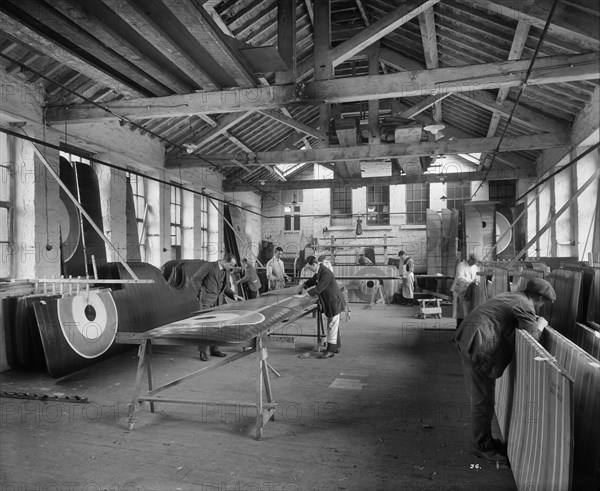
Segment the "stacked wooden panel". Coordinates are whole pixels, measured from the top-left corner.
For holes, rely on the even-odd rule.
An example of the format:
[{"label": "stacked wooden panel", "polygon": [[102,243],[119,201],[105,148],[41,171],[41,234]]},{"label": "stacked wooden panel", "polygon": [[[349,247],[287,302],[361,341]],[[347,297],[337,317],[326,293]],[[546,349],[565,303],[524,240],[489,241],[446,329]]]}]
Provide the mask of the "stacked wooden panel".
[{"label": "stacked wooden panel", "polygon": [[427,209],[426,222],[426,237],[427,241],[426,245],[427,253],[427,274],[431,275],[435,274],[442,273],[442,221],[438,213],[433,210]]},{"label": "stacked wooden panel", "polygon": [[600,331],[595,330],[581,323],[577,323],[574,332],[574,337],[572,341],[597,360],[600,360]]},{"label": "stacked wooden panel", "polygon": [[524,269],[519,272],[514,274],[513,281],[511,285],[511,291],[521,291],[525,290],[527,283],[530,279],[537,278],[544,279],[544,272],[540,270],[528,269]]},{"label": "stacked wooden panel", "polygon": [[508,444],[508,455],[517,486],[519,490],[562,491],[571,489],[573,458],[573,380],[554,360],[552,356],[526,332],[517,329],[515,355],[511,363],[497,383],[496,388],[496,412],[501,431]]},{"label": "stacked wooden panel", "polygon": [[559,366],[565,370],[574,379],[574,448],[573,485],[574,489],[600,489],[600,423],[600,363],[586,352],[552,328],[546,328],[543,333],[541,341],[542,346],[554,357]]},{"label": "stacked wooden panel", "polygon": [[587,316],[587,321],[595,323],[600,325],[600,268],[594,266],[593,271],[593,275],[592,284],[589,292],[589,296]]},{"label": "stacked wooden panel", "polygon": [[479,284],[475,289],[473,295],[473,306],[477,307],[497,294],[509,291],[508,270],[504,268],[487,265],[481,267],[479,273]]},{"label": "stacked wooden panel", "polygon": [[574,339],[574,331],[577,319],[582,273],[579,271],[573,271],[562,269],[558,269],[549,274],[546,278],[553,286],[557,295],[556,301],[551,304],[544,306],[544,316],[555,329],[570,339]]}]

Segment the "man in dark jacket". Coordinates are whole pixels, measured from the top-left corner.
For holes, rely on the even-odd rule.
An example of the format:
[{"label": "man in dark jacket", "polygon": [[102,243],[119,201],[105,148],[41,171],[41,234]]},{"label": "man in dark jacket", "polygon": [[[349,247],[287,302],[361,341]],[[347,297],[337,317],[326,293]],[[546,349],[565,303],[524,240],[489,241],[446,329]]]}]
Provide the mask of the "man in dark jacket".
[{"label": "man in dark jacket", "polygon": [[512,359],[515,343],[515,329],[525,329],[538,341],[544,327],[548,325],[545,319],[536,315],[536,311],[547,301],[553,302],[557,297],[551,283],[541,279],[531,279],[524,292],[508,292],[497,295],[479,306],[466,316],[457,331],[453,341],[457,343],[461,359],[467,391],[470,403],[473,454],[492,462],[508,463],[501,441],[492,438],[491,424],[494,413],[495,397],[495,379],[499,378]]},{"label": "man in dark jacket", "polygon": [[307,265],[313,268],[315,274],[302,285],[301,293],[306,289],[311,296],[319,296],[322,308],[328,320],[327,329],[327,350],[320,358],[332,358],[334,354],[339,352],[341,346],[339,330],[340,314],[344,308],[344,300],[334,275],[329,269],[318,262],[314,256],[310,256],[306,261]]},{"label": "man in dark jacket", "polygon": [[[191,280],[193,286],[198,293],[198,299],[202,310],[225,304],[225,297],[243,301],[244,299],[234,293],[230,286],[230,273],[232,269],[236,264],[235,256],[226,252],[222,259],[217,261],[204,263],[194,275]],[[209,352],[208,346],[198,346],[200,360],[204,361],[208,361],[207,353]],[[215,346],[210,346],[210,355],[220,357],[227,356]]]}]

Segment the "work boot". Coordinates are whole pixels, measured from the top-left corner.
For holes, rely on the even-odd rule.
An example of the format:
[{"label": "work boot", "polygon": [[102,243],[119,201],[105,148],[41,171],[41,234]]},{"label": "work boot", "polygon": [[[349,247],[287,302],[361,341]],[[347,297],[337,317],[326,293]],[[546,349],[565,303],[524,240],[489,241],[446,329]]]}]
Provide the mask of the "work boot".
[{"label": "work boot", "polygon": [[493,444],[493,447],[495,451],[502,455],[507,456],[507,444],[498,439],[493,438],[492,440]]},{"label": "work boot", "polygon": [[482,458],[489,462],[493,463],[497,463],[500,465],[509,465],[507,456],[503,455],[493,448],[490,448],[486,450],[479,448],[473,447],[472,452],[476,457]]}]

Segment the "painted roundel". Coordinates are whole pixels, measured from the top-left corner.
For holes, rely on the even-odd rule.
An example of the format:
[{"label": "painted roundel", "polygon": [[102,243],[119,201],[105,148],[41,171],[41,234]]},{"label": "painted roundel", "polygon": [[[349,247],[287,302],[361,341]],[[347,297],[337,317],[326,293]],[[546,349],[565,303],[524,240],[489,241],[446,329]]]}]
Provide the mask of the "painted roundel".
[{"label": "painted roundel", "polygon": [[86,295],[82,294],[62,298],[57,301],[57,309],[59,322],[65,339],[72,349],[82,357],[90,359],[98,357],[108,350],[115,338],[118,325],[118,316],[116,306],[112,297],[109,292],[89,292],[86,300]]}]

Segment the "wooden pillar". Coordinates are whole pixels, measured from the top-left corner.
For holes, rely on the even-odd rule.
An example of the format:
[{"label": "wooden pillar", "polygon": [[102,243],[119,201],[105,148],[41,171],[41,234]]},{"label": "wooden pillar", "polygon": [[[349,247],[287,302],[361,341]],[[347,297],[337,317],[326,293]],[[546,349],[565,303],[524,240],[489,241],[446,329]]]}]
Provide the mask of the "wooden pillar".
[{"label": "wooden pillar", "polygon": [[279,54],[288,67],[288,71],[275,72],[275,84],[291,84],[295,83],[296,77],[296,63],[297,59],[296,40],[296,2],[288,0],[278,0],[278,50]]},{"label": "wooden pillar", "polygon": [[[379,99],[368,100],[369,108],[369,144],[381,144],[379,121]],[[369,68],[369,75],[379,75],[379,42],[378,42],[371,45],[368,50]]]},{"label": "wooden pillar", "polygon": [[[314,3],[314,76],[315,80],[332,79],[334,74],[330,45],[331,41],[331,32],[330,19],[331,13],[330,4],[330,0],[323,0]],[[321,142],[324,148],[329,146],[330,110],[330,104],[324,103],[320,105],[319,126],[322,134],[321,138]]]}]

